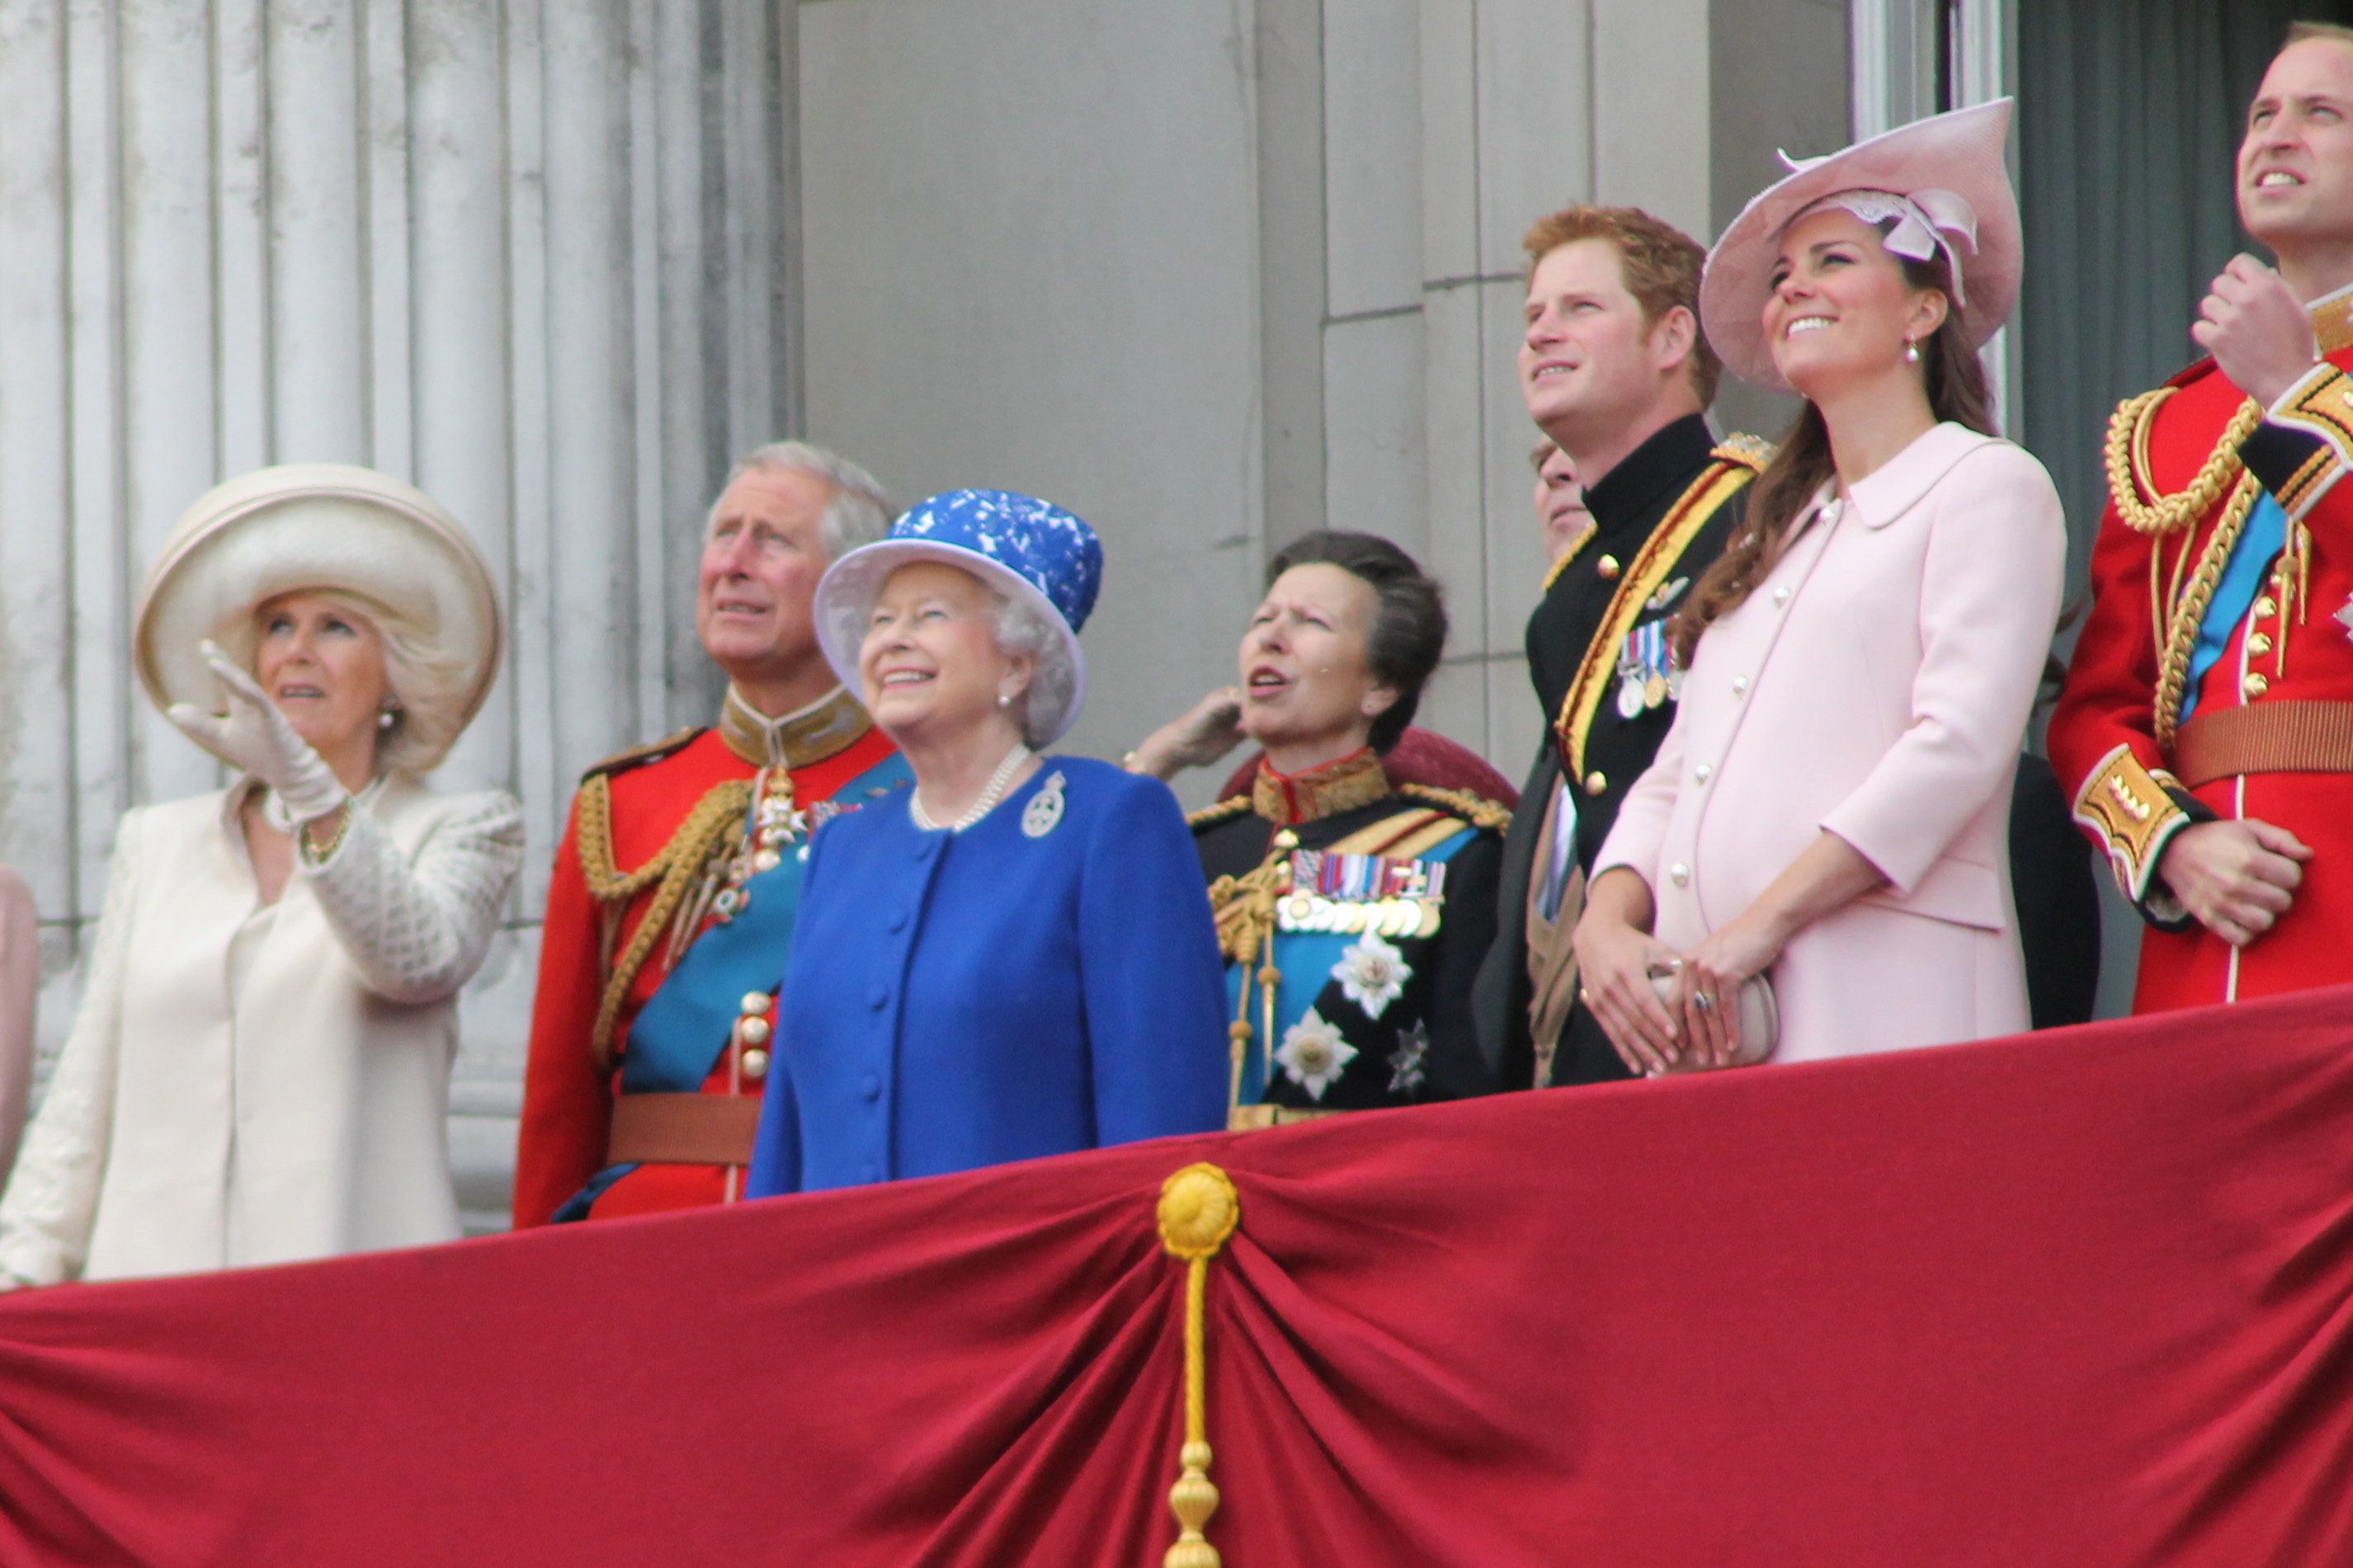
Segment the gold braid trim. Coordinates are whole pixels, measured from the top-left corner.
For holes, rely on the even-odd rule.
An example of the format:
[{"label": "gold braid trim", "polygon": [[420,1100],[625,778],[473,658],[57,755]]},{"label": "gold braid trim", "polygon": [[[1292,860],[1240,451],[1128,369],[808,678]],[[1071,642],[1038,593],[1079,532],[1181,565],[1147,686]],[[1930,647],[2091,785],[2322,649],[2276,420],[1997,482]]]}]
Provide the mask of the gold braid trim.
[{"label": "gold braid trim", "polygon": [[1662,519],[1623,574],[1567,692],[1553,727],[1562,753],[1565,776],[1573,780],[1583,776],[1585,746],[1590,727],[1616,669],[1619,647],[1690,545],[1731,498],[1757,477],[1746,456],[1715,457]]},{"label": "gold braid trim", "polygon": [[1513,816],[1512,812],[1496,803],[1465,791],[1410,783],[1400,786],[1398,793],[1440,805],[1477,828],[1499,830],[1508,827]]},{"label": "gold braid trim", "polygon": [[1229,797],[1212,805],[1189,814],[1187,819],[1188,826],[1197,829],[1217,824],[1250,812],[1254,806],[1251,794],[1244,794]]},{"label": "gold braid trim", "polygon": [[636,869],[623,874],[615,864],[610,832],[610,798],[605,777],[596,774],[585,783],[579,796],[577,846],[585,881],[591,897],[603,905],[619,903],[659,883],[654,898],[607,975],[591,1036],[591,1050],[600,1068],[610,1068],[612,1037],[628,992],[714,847],[740,825],[751,799],[751,781],[732,779],[715,786],[695,805],[661,850]]},{"label": "gold braid trim", "polygon": [[2147,466],[2147,444],[2158,411],[2177,389],[2169,384],[2123,401],[2110,420],[2105,445],[2105,464],[2110,493],[2121,518],[2135,532],[2159,537],[2188,526],[2211,508],[2243,470],[2238,449],[2264,418],[2263,407],[2250,398],[2236,412],[2204,464],[2185,489],[2167,495],[2158,490]]},{"label": "gold braid trim", "polygon": [[[2155,697],[2154,739],[2169,752],[2179,722],[2190,659],[2203,616],[2262,489],[2253,475],[2242,472],[2191,576],[2174,597],[2165,626],[2166,640]],[[2152,579],[2158,569],[2158,552],[2151,548]]]}]

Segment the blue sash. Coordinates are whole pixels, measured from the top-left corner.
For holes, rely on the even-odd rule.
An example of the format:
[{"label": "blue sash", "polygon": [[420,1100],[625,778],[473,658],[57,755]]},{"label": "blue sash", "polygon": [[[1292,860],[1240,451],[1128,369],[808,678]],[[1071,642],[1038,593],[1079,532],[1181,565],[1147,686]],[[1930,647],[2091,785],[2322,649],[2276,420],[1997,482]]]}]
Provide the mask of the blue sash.
[{"label": "blue sash", "polygon": [[[1258,1037],[1264,1026],[1263,1000],[1255,988],[1256,967],[1229,962],[1226,967],[1226,1000],[1229,1017],[1245,1017],[1254,1031],[1244,1058],[1238,1104],[1250,1106],[1265,1099],[1271,1070],[1269,1058],[1319,999],[1334,969],[1357,938],[1349,934],[1277,931],[1268,933],[1271,959],[1282,980],[1277,984],[1273,1038]],[[1466,828],[1415,858],[1427,863],[1444,862],[1476,837],[1475,830]],[[1249,1014],[1239,1012],[1244,985],[1252,986]]]},{"label": "blue sash", "polygon": [[[708,924],[642,1008],[630,1027],[623,1058],[622,1092],[698,1092],[725,1050],[746,994],[755,991],[776,992],[782,984],[797,916],[804,865],[799,853],[786,853],[777,868],[752,876],[744,885],[749,903],[728,922]],[[896,752],[837,789],[832,798],[860,806],[913,780],[903,758]]]},{"label": "blue sash", "polygon": [[2287,527],[2284,512],[2270,493],[2260,494],[2208,605],[2193,646],[2179,721],[2185,724],[2196,710],[2200,683],[2221,656],[2261,589],[2266,568],[2284,546]]}]

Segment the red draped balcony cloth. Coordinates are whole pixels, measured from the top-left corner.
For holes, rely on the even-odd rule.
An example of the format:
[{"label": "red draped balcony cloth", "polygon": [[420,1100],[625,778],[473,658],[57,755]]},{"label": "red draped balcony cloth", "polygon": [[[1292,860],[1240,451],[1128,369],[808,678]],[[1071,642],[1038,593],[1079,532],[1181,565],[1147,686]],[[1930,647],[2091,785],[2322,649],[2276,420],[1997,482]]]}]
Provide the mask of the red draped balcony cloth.
[{"label": "red draped balcony cloth", "polygon": [[1176,1140],[929,1181],[281,1268],[25,1293],[0,1300],[0,1563],[155,1565],[1155,1564],[1175,1533],[1185,1266],[1161,1251],[1153,1214],[1164,1176],[1201,1159],[1232,1173],[1241,1228],[1208,1268],[1208,1427],[1223,1500],[1207,1532],[1230,1567],[1612,1564],[1612,1568],[2069,1568],[2353,1563],[2353,987],[2286,1000],[1902,1056],[1500,1099],[1234,1136]]}]

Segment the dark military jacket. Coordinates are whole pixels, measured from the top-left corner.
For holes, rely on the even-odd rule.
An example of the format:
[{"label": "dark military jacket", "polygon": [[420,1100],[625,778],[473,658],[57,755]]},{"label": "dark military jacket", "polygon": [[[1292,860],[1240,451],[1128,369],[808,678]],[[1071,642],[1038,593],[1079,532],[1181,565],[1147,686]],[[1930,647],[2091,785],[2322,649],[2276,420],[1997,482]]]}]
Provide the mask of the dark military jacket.
[{"label": "dark military jacket", "polygon": [[[1299,1110],[1344,1110],[1397,1106],[1492,1093],[1496,1085],[1477,1046],[1470,1005],[1472,981],[1492,942],[1504,808],[1472,795],[1409,784],[1393,790],[1377,767],[1352,762],[1366,788],[1294,811],[1254,809],[1250,796],[1230,800],[1193,816],[1197,847],[1219,921],[1221,945],[1230,946],[1253,878],[1294,849],[1319,852],[1349,843],[1385,842],[1377,854],[1398,867],[1443,868],[1442,916],[1425,935],[1393,931],[1366,942],[1356,927],[1305,928],[1288,919],[1250,939],[1256,960],[1228,955],[1229,996],[1250,1031],[1243,1050],[1242,1100]],[[1318,1026],[1345,1044],[1344,1063],[1312,1062],[1299,1054],[1315,1042],[1289,1040],[1310,1010]],[[1400,965],[1391,985],[1367,987],[1346,969],[1360,944]],[[1273,966],[1281,976],[1271,1007],[1257,982],[1266,953],[1257,942],[1271,942]],[[1315,889],[1297,887],[1304,909]],[[1273,1038],[1267,1038],[1267,1012],[1274,1013]]]},{"label": "dark military jacket", "polygon": [[[1769,456],[1769,447],[1746,437],[1718,447],[1702,416],[1694,414],[1658,431],[1585,491],[1594,528],[1555,570],[1527,626],[1526,647],[1532,680],[1547,725],[1506,838],[1499,883],[1498,937],[1476,983],[1474,1004],[1480,1046],[1505,1087],[1526,1087],[1535,1068],[1528,1015],[1532,988],[1525,963],[1526,903],[1546,810],[1565,767],[1576,769],[1577,862],[1589,871],[1628,791],[1651,762],[1672,721],[1674,701],[1653,688],[1637,707],[1624,689],[1629,639],[1658,645],[1669,620],[1745,517],[1746,484]],[[1602,1081],[1629,1076],[1598,1025],[1579,1007],[1564,1033],[1550,1079],[1555,1083]]]}]

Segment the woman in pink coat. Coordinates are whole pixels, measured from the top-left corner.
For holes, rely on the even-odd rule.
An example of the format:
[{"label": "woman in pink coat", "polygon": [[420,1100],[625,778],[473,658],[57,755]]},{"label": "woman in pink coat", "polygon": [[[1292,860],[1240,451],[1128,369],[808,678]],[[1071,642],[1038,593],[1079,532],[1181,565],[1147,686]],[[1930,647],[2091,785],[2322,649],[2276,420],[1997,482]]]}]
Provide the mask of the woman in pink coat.
[{"label": "woman in pink coat", "polygon": [[[1753,201],[1712,253],[1701,296],[1706,332],[1732,368],[1760,384],[1797,389],[1808,404],[1749,502],[1749,528],[1694,587],[1676,624],[1682,696],[1676,723],[1627,802],[1599,860],[1576,942],[1588,1005],[1636,1072],[1725,1064],[1734,1058],[1739,984],[1769,973],[1782,1025],[1775,1060],[1810,1059],[2022,1032],[2030,1021],[2005,850],[2011,775],[2061,601],[2065,544],[2060,501],[2040,463],[1993,435],[1978,348],[2006,319],[2018,295],[2018,218],[2002,162],[2008,100],[1923,121],[1807,165]],[[1652,975],[1674,974],[1662,1000]]]}]

